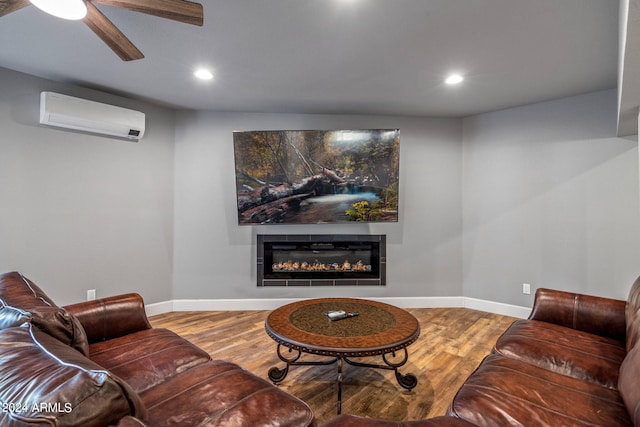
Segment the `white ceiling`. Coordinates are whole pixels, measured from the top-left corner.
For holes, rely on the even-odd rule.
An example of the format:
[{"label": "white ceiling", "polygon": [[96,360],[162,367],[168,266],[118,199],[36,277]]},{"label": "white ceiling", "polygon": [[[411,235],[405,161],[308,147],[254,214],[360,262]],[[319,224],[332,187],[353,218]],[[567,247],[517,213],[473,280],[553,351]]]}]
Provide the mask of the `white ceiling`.
[{"label": "white ceiling", "polygon": [[[612,0],[201,0],[205,12],[203,28],[105,6],[98,6],[147,57],[140,61],[122,62],[81,22],[64,21],[47,15],[32,6],[0,18],[0,66],[39,76],[181,108],[227,111],[389,114],[457,117],[617,87],[618,44],[618,1]],[[195,80],[191,73],[200,64],[213,68],[216,78],[210,83]],[[442,82],[447,73],[456,69],[467,77],[462,85],[451,87]]]}]

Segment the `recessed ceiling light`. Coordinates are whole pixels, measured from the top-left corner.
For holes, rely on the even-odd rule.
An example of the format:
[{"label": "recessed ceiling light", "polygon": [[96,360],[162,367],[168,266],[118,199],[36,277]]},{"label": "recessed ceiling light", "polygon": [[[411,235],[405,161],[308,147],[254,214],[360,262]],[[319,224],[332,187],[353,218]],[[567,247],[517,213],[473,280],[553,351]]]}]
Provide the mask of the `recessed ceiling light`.
[{"label": "recessed ceiling light", "polygon": [[449,85],[453,85],[461,83],[464,79],[464,77],[462,75],[458,74],[451,74],[445,79],[445,83]]},{"label": "recessed ceiling light", "polygon": [[204,69],[199,69],[194,72],[194,74],[198,79],[205,80],[209,80],[213,79],[213,75],[210,70]]}]

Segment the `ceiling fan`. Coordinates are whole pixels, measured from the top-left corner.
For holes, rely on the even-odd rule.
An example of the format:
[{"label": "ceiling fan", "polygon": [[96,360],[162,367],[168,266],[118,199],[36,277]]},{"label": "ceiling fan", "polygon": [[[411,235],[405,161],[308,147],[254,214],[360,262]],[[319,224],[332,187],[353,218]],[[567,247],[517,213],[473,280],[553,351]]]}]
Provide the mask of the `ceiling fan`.
[{"label": "ceiling fan", "polygon": [[[128,38],[96,7],[94,3],[120,8],[152,15],[185,23],[199,26],[203,26],[203,8],[201,4],[185,0],[78,0],[86,5],[86,16],[81,20],[99,37],[124,61],[129,61],[144,58],[144,56]],[[31,0],[0,0],[0,17],[21,9],[31,4]],[[53,0],[34,2],[34,4],[43,3],[54,3]]]}]

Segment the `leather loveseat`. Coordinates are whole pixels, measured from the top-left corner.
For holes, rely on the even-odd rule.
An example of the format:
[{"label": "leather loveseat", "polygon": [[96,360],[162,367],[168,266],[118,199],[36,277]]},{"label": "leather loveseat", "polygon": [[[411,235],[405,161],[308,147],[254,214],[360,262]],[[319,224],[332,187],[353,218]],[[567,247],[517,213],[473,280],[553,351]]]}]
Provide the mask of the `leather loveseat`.
[{"label": "leather loveseat", "polygon": [[35,284],[19,273],[13,272],[0,275],[0,425],[8,427],[38,425],[91,427],[96,426],[293,426],[309,426],[315,424],[312,412],[305,403],[230,362],[211,359],[207,353],[170,331],[150,327],[141,297],[135,293],[59,307]]},{"label": "leather loveseat", "polygon": [[414,427],[457,426],[459,421],[479,426],[640,426],[640,277],[632,286],[627,301],[546,289],[538,289],[529,319],[516,320],[496,342],[493,350],[469,377],[458,391],[448,409],[448,416],[402,423],[343,415],[330,420],[324,427],[350,427],[361,426],[376,427],[409,426]]}]

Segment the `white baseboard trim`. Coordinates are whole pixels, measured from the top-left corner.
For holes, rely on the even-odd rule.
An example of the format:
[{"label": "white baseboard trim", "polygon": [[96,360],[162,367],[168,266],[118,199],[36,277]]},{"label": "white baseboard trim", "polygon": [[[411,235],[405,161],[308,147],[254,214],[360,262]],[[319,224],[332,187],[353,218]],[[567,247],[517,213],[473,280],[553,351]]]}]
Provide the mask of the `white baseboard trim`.
[{"label": "white baseboard trim", "polygon": [[174,311],[173,306],[173,301],[167,301],[163,302],[155,303],[145,305],[146,312],[147,316],[152,316],[170,312]]},{"label": "white baseboard trim", "polygon": [[[252,310],[272,310],[286,304],[301,300],[298,298],[283,298],[281,299],[188,299],[174,300],[146,305],[147,316],[151,316],[174,311],[229,311]],[[459,297],[390,297],[386,298],[373,297],[365,298],[397,306],[403,308],[430,308],[463,307],[498,314],[522,318],[526,318],[530,312],[530,308],[471,298]]]},{"label": "white baseboard trim", "polygon": [[465,303],[464,307],[481,311],[484,311],[502,315],[520,318],[528,318],[532,308],[489,301],[472,298],[465,298]]},{"label": "white baseboard trim", "polygon": [[202,299],[180,300],[174,301],[174,311],[228,311],[251,310],[273,310],[281,306],[300,300],[300,298],[280,299],[228,299],[208,300]]}]

